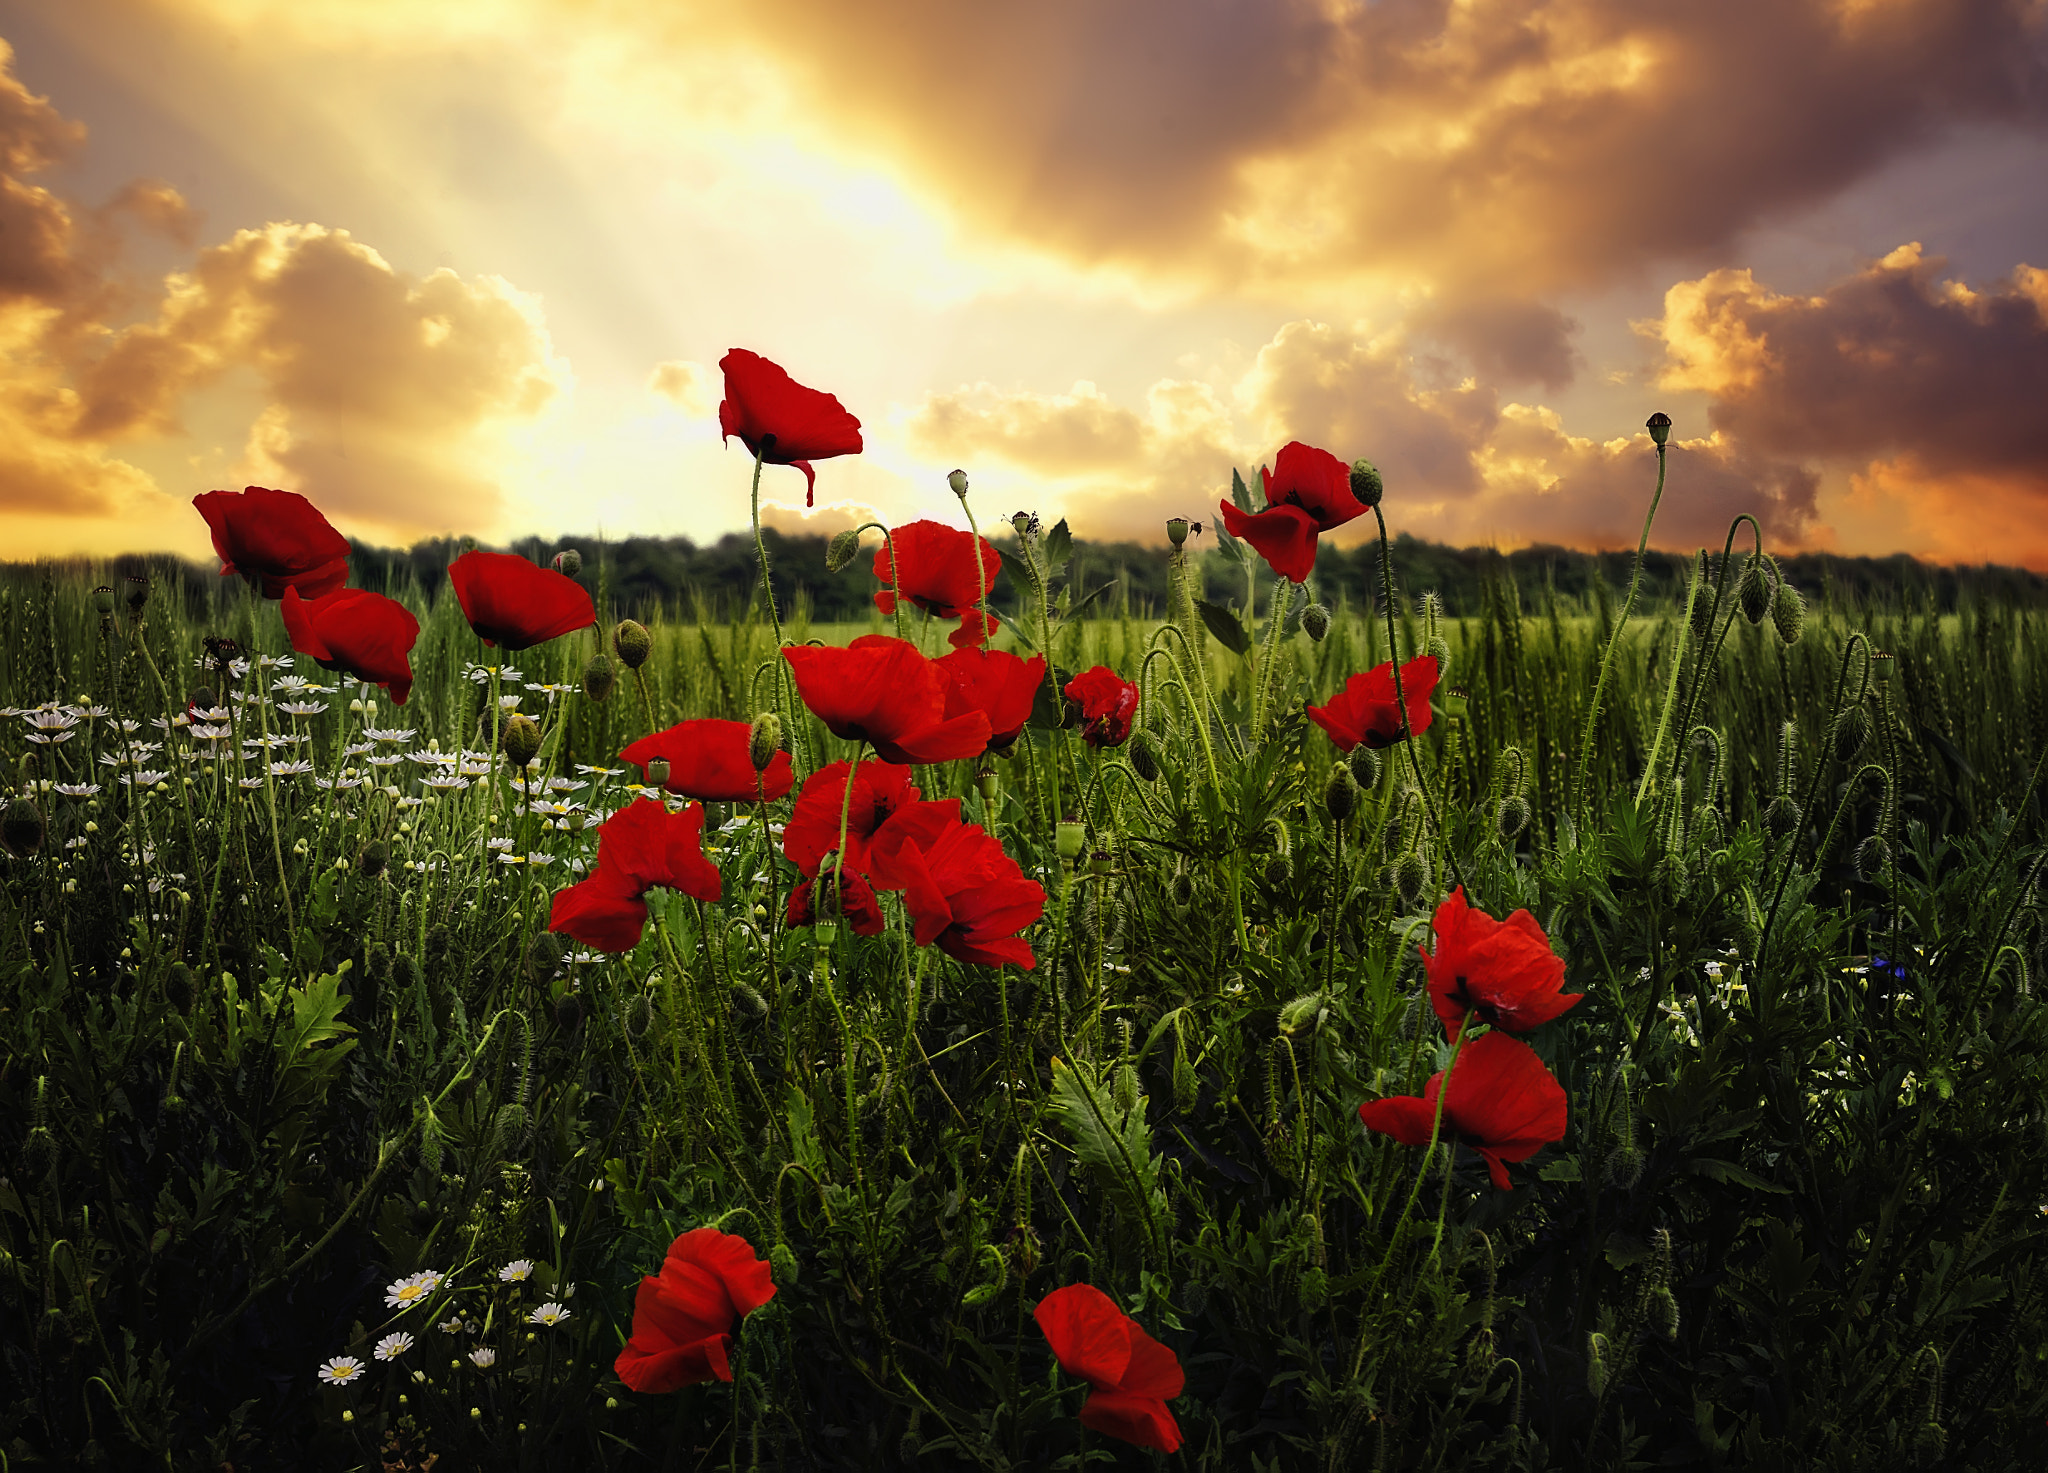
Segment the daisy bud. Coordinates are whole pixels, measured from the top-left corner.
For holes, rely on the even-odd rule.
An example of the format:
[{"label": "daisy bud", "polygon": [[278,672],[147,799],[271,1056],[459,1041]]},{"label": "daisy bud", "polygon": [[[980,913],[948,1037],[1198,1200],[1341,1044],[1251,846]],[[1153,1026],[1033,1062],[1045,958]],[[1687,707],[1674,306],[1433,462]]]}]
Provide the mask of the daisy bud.
[{"label": "daisy bud", "polygon": [[1331,616],[1329,610],[1319,603],[1311,603],[1303,609],[1301,616],[1301,628],[1313,642],[1321,642],[1328,634],[1331,622]]},{"label": "daisy bud", "polygon": [[1752,557],[1746,563],[1737,590],[1738,605],[1745,619],[1752,625],[1760,625],[1771,611],[1772,593],[1769,581],[1766,576],[1762,560]]},{"label": "daisy bud", "polygon": [[514,714],[506,721],[502,737],[502,747],[505,755],[515,768],[523,769],[532,763],[541,746],[542,734],[538,723],[524,714]]},{"label": "daisy bud", "polygon": [[670,778],[672,770],[670,762],[664,758],[657,757],[649,760],[646,766],[646,781],[649,786],[664,787]]},{"label": "daisy bud", "polygon": [[1333,821],[1341,825],[1347,821],[1355,809],[1359,793],[1358,783],[1349,768],[1341,763],[1332,767],[1324,788],[1323,796],[1326,810]]},{"label": "daisy bud", "polygon": [[1842,709],[1837,715],[1831,731],[1831,743],[1833,754],[1838,761],[1846,763],[1854,759],[1867,742],[1871,727],[1870,719],[1866,708],[1860,704]]},{"label": "daisy bud", "polygon": [[1184,545],[1190,529],[1190,522],[1187,518],[1174,517],[1165,522],[1166,531],[1170,544],[1176,548]]},{"label": "daisy bud", "polygon": [[580,551],[573,549],[564,549],[556,554],[551,562],[554,570],[570,578],[576,578],[580,574],[582,563]]},{"label": "daisy bud", "polygon": [[967,496],[969,487],[968,478],[964,470],[955,468],[947,477],[948,485],[955,495],[963,499]]},{"label": "daisy bud", "polygon": [[1353,462],[1350,469],[1350,490],[1355,499],[1368,509],[1376,507],[1382,499],[1384,487],[1380,471],[1368,460],[1360,459]]},{"label": "daisy bud", "polygon": [[1646,427],[1655,445],[1661,448],[1667,444],[1672,424],[1671,417],[1660,411],[1652,414],[1646,422]]},{"label": "daisy bud", "polygon": [[1348,756],[1348,764],[1361,789],[1368,791],[1376,789],[1380,780],[1381,766],[1377,752],[1361,742]]},{"label": "daisy bud", "polygon": [[1058,823],[1056,833],[1056,846],[1058,857],[1064,862],[1071,863],[1078,859],[1085,842],[1085,825],[1077,820],[1063,820]]},{"label": "daisy bud", "polygon": [[628,669],[636,670],[644,664],[651,652],[651,634],[642,624],[630,619],[621,621],[614,633],[614,647],[621,663]]},{"label": "daisy bud", "polygon": [[852,529],[846,529],[835,534],[828,545],[825,562],[828,572],[839,572],[852,564],[859,552],[859,533]]},{"label": "daisy bud", "polygon": [[14,857],[25,858],[36,854],[43,845],[46,835],[45,821],[37,805],[29,798],[17,797],[8,804],[0,821],[0,840]]},{"label": "daisy bud", "polygon": [[1771,607],[1771,617],[1781,641],[1787,645],[1795,644],[1803,631],[1805,608],[1803,598],[1790,584],[1781,580]]},{"label": "daisy bud", "polygon": [[585,669],[582,684],[585,695],[592,701],[601,703],[609,696],[616,682],[616,673],[610,659],[602,651],[592,655]]},{"label": "daisy bud", "polygon": [[1140,779],[1149,783],[1157,780],[1162,770],[1157,744],[1150,731],[1141,728],[1134,730],[1126,749],[1126,755],[1133,770]]},{"label": "daisy bud", "polygon": [[101,584],[93,590],[93,598],[96,611],[103,615],[113,614],[116,602],[113,588]]},{"label": "daisy bud", "polygon": [[765,772],[781,749],[782,725],[779,715],[773,712],[763,712],[754,717],[749,738],[749,756],[751,764],[757,772]]},{"label": "daisy bud", "polygon": [[1880,835],[1872,834],[1861,842],[1855,851],[1854,864],[1858,878],[1865,883],[1879,883],[1890,860],[1889,848],[1886,842]]}]

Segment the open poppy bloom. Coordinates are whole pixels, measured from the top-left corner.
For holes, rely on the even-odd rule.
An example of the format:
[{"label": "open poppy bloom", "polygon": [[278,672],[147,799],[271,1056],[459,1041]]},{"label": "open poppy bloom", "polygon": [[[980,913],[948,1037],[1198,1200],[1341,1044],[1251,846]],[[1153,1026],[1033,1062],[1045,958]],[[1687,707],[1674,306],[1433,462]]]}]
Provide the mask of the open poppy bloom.
[{"label": "open poppy bloom", "polygon": [[295,586],[285,586],[280,611],[295,650],[313,658],[324,668],[345,673],[360,681],[381,685],[396,705],[405,705],[414,680],[408,658],[419,634],[419,622],[402,604],[385,596],[361,589],[340,589],[314,600],[303,599]]},{"label": "open poppy bloom", "polygon": [[811,461],[863,451],[859,421],[844,409],[835,396],[797,384],[779,365],[749,350],[735,348],[719,360],[725,383],[725,396],[718,408],[722,438],[738,435],[750,452],[767,463],[795,466],[805,474],[807,483],[806,506],[813,505],[815,476]]},{"label": "open poppy bloom", "polygon": [[1030,945],[1017,934],[1044,914],[1044,887],[1027,878],[998,841],[979,826],[960,822],[960,799],[939,802],[920,802],[899,811],[875,833],[869,849],[870,873],[878,887],[903,890],[917,945],[932,945],[961,961],[989,966],[1013,963],[1028,970],[1036,965]]},{"label": "open poppy bloom", "polygon": [[1402,701],[1397,702],[1391,661],[1350,677],[1341,690],[1322,706],[1307,706],[1307,715],[1325,730],[1340,750],[1348,752],[1363,742],[1369,748],[1382,748],[1403,739],[1401,707],[1405,702],[1409,737],[1427,730],[1433,717],[1430,699],[1439,678],[1439,663],[1434,655],[1422,655],[1403,663],[1400,669]]},{"label": "open poppy bloom", "polygon": [[1527,1032],[1569,1010],[1584,994],[1562,994],[1564,961],[1553,953],[1545,933],[1528,910],[1517,910],[1502,922],[1468,906],[1460,886],[1438,906],[1432,922],[1437,944],[1434,954],[1417,947],[1425,960],[1431,1004],[1454,1042],[1467,1013],[1490,1026],[1516,1033]]},{"label": "open poppy bloom", "polygon": [[865,876],[848,867],[841,876],[832,865],[826,864],[815,877],[806,879],[791,891],[785,907],[785,924],[794,927],[815,924],[821,919],[841,918],[857,936],[881,935],[886,923],[875,890]]},{"label": "open poppy bloom", "polygon": [[449,566],[448,575],[469,624],[486,643],[514,652],[596,623],[595,608],[588,592],[575,580],[516,555],[473,550],[460,556]]},{"label": "open poppy bloom", "polygon": [[767,1304],[776,1294],[769,1266],[744,1238],[704,1226],[684,1233],[671,1244],[659,1273],[644,1277],[636,1293],[632,1334],[615,1361],[615,1371],[629,1388],[643,1393],[659,1393],[714,1379],[731,1382],[730,1352],[737,1320]]},{"label": "open poppy bloom", "polygon": [[[883,583],[895,585],[875,594],[876,606],[885,614],[895,613],[898,596],[938,618],[963,618],[963,625],[948,638],[956,648],[978,648],[987,638],[987,621],[975,607],[993,585],[1002,565],[999,552],[983,539],[930,520],[917,520],[894,530],[874,556],[873,573]],[[898,570],[891,562],[891,545],[902,566]]]},{"label": "open poppy bloom", "polygon": [[1096,666],[1075,676],[1063,689],[1067,699],[1079,705],[1083,721],[1081,736],[1091,747],[1119,746],[1129,739],[1140,698],[1139,688],[1105,666]]},{"label": "open poppy bloom", "polygon": [[1013,744],[1029,720],[1037,692],[1045,681],[1046,659],[1038,654],[1027,660],[1005,651],[960,648],[936,661],[950,683],[946,706],[948,717],[979,710],[987,717],[991,729],[986,750],[1004,752]]},{"label": "open poppy bloom", "polygon": [[1255,515],[1240,510],[1227,498],[1218,506],[1228,533],[1249,542],[1276,572],[1299,585],[1313,573],[1319,533],[1347,523],[1369,509],[1351,493],[1350,468],[1331,453],[1297,441],[1282,447],[1271,470],[1260,467],[1266,508]]},{"label": "open poppy bloom", "polygon": [[219,489],[193,497],[193,504],[209,525],[214,549],[222,560],[221,574],[241,573],[258,581],[264,598],[281,599],[287,588],[295,588],[303,599],[317,599],[341,587],[347,579],[350,544],[308,499],[298,493],[251,486],[239,493]]},{"label": "open poppy bloom", "polygon": [[[1470,1146],[1486,1161],[1494,1186],[1504,1190],[1513,1188],[1504,1163],[1525,1161],[1546,1145],[1563,1139],[1567,1120],[1567,1095],[1531,1047],[1504,1032],[1491,1031],[1464,1045],[1453,1060],[1451,1083],[1443,1104],[1441,1132]],[[1388,1097],[1359,1106],[1360,1119],[1368,1128],[1411,1146],[1428,1145],[1445,1077],[1441,1070],[1430,1078],[1421,1097]]]},{"label": "open poppy bloom", "polygon": [[[810,774],[801,789],[784,832],[783,846],[786,857],[806,876],[816,876],[825,857],[840,848],[842,808],[846,803],[847,775],[853,764],[840,760]],[[866,871],[868,841],[890,816],[919,798],[909,767],[881,762],[862,762],[854,774],[852,799],[847,812],[845,856],[848,869]]]},{"label": "open poppy bloom", "polygon": [[643,767],[657,758],[669,762],[669,777],[662,786],[667,792],[702,801],[746,801],[761,797],[772,801],[787,794],[795,782],[789,754],[777,750],[767,769],[757,773],[750,756],[752,728],[749,722],[704,718],[683,721],[665,730],[636,740],[619,754],[621,759]]},{"label": "open poppy bloom", "polygon": [[1091,1391],[1079,1415],[1083,1426],[1143,1447],[1170,1453],[1182,1446],[1181,1432],[1165,1403],[1183,1393],[1185,1376],[1172,1350],[1153,1339],[1106,1295],[1088,1284],[1071,1284],[1055,1290],[1040,1301],[1033,1314],[1063,1371],[1087,1381]]},{"label": "open poppy bloom", "polygon": [[980,710],[948,716],[947,701],[950,684],[942,670],[909,642],[881,635],[862,635],[847,647],[787,646],[781,652],[793,671],[801,699],[837,737],[869,743],[884,761],[904,765],[977,757],[987,748],[991,722]]},{"label": "open poppy bloom", "polygon": [[657,799],[640,799],[619,810],[599,828],[598,863],[584,880],[555,893],[548,926],[594,948],[613,953],[629,951],[641,941],[648,913],[643,897],[649,888],[670,888],[704,901],[717,901],[723,888],[720,872],[702,852],[704,811],[700,803],[673,814]]}]

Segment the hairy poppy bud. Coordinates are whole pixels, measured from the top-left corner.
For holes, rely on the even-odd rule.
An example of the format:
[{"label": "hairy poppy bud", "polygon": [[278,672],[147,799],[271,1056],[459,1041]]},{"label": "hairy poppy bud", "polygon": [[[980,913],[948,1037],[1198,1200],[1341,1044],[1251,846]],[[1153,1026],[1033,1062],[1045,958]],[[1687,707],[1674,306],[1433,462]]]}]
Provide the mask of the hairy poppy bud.
[{"label": "hairy poppy bud", "polygon": [[558,1000],[553,1006],[553,1016],[556,1026],[563,1032],[574,1032],[583,1021],[584,1009],[582,1002],[576,994],[568,993]]},{"label": "hairy poppy bud", "polygon": [[1313,642],[1321,642],[1328,634],[1331,622],[1331,616],[1329,610],[1319,603],[1309,603],[1301,613],[1301,628]]},{"label": "hairy poppy bud", "polygon": [[969,481],[965,471],[957,468],[950,472],[947,478],[948,485],[955,495],[964,499],[968,495]]},{"label": "hairy poppy bud", "polygon": [[1348,767],[1340,763],[1333,765],[1323,793],[1326,810],[1333,821],[1340,824],[1348,820],[1355,809],[1359,793],[1357,781]]},{"label": "hairy poppy bud", "polygon": [[1669,438],[1672,422],[1668,415],[1660,411],[1652,414],[1646,422],[1646,427],[1655,445],[1660,448],[1665,446]]},{"label": "hairy poppy bud", "polygon": [[1915,1435],[1912,1448],[1914,1460],[1918,1467],[1929,1468],[1937,1466],[1944,1459],[1946,1446],[1945,1432],[1938,1422],[1928,1421],[1922,1424]]},{"label": "hairy poppy bud", "polygon": [[1796,644],[1803,631],[1805,611],[1804,599],[1790,584],[1781,580],[1771,607],[1771,617],[1781,641],[1787,645]]},{"label": "hairy poppy bud", "polygon": [[1668,1342],[1676,1340],[1680,1324],[1678,1304],[1671,1290],[1665,1286],[1658,1286],[1652,1290],[1649,1297],[1648,1316],[1653,1332]]},{"label": "hairy poppy bud", "polygon": [[1737,598],[1743,617],[1752,625],[1760,625],[1771,611],[1772,591],[1761,559],[1753,557],[1747,560],[1738,585]]},{"label": "hairy poppy bud", "polygon": [[42,848],[46,835],[45,821],[38,806],[24,795],[9,802],[0,821],[0,839],[14,856],[24,858],[34,855]]},{"label": "hairy poppy bud", "polygon": [[1187,518],[1175,517],[1166,522],[1166,531],[1170,544],[1175,547],[1184,546],[1191,524]]},{"label": "hairy poppy bud", "polygon": [[1435,658],[1438,663],[1438,677],[1440,681],[1447,678],[1450,668],[1451,653],[1448,644],[1440,635],[1432,635],[1425,643],[1425,653]]},{"label": "hairy poppy bud", "polygon": [[798,1261],[792,1249],[785,1243],[777,1243],[770,1249],[769,1260],[772,1276],[777,1283],[786,1287],[796,1285],[800,1273]]},{"label": "hairy poppy bud", "polygon": [[1056,847],[1058,856],[1062,861],[1070,863],[1078,859],[1085,842],[1085,826],[1079,820],[1063,820],[1058,823],[1056,831]]},{"label": "hairy poppy bud", "polygon": [[1694,644],[1703,646],[1711,635],[1714,599],[1707,586],[1711,576],[1709,556],[1703,548],[1698,554],[1690,613],[1690,625]]},{"label": "hairy poppy bud", "polygon": [[583,680],[583,692],[590,700],[601,703],[610,695],[616,683],[616,673],[611,660],[602,651],[592,655],[585,668]]},{"label": "hairy poppy bud", "polygon": [[383,874],[388,866],[390,854],[388,845],[381,841],[372,841],[365,845],[359,856],[358,863],[360,871],[366,878],[375,878]]},{"label": "hairy poppy bud", "polygon": [[1133,770],[1140,779],[1148,783],[1155,781],[1161,775],[1162,769],[1156,740],[1148,730],[1140,728],[1134,731],[1126,749],[1126,754]]},{"label": "hairy poppy bud", "polygon": [[672,773],[671,765],[667,758],[656,757],[650,759],[645,766],[645,778],[647,786],[658,787],[665,787]]},{"label": "hairy poppy bud", "polygon": [[1867,709],[1859,703],[1839,711],[1830,732],[1833,755],[1840,762],[1847,763],[1854,759],[1868,741],[1871,725]]},{"label": "hairy poppy bud", "polygon": [[1412,908],[1419,903],[1430,882],[1430,867],[1419,851],[1409,850],[1397,859],[1394,866],[1394,885],[1404,906]]},{"label": "hairy poppy bud", "polygon": [[568,946],[559,932],[543,931],[536,934],[527,946],[525,959],[529,982],[536,986],[544,986],[557,975],[568,955]]},{"label": "hairy poppy bud", "polygon": [[1529,822],[1531,815],[1530,807],[1526,799],[1518,794],[1511,794],[1501,800],[1496,809],[1495,820],[1496,830],[1503,843],[1513,843]]},{"label": "hairy poppy bud", "polygon": [[1377,788],[1380,779],[1381,765],[1377,753],[1362,742],[1353,748],[1348,757],[1348,764],[1361,789],[1370,791]]},{"label": "hairy poppy bud", "polygon": [[1607,1335],[1597,1331],[1589,1334],[1587,1353],[1587,1384],[1589,1392],[1597,1398],[1602,1397],[1607,1389],[1609,1344]]},{"label": "hairy poppy bud", "polygon": [[103,615],[111,614],[114,610],[116,602],[113,588],[102,585],[95,588],[93,592],[94,604],[97,612]]},{"label": "hairy poppy bud", "polygon": [[1380,473],[1370,460],[1360,459],[1352,463],[1349,476],[1351,493],[1356,500],[1369,509],[1377,506],[1382,499],[1384,487]]},{"label": "hairy poppy bud", "polygon": [[836,533],[829,542],[826,554],[825,565],[828,572],[838,573],[851,565],[859,553],[859,532],[849,528]]},{"label": "hairy poppy bud", "polygon": [[124,581],[127,606],[131,614],[139,614],[147,603],[150,589],[146,578],[136,575],[130,575]]},{"label": "hairy poppy bud", "polygon": [[1608,1184],[1619,1190],[1626,1191],[1634,1187],[1641,1177],[1644,1164],[1643,1152],[1631,1142],[1626,1142],[1608,1155],[1605,1165],[1605,1174]]},{"label": "hairy poppy bud", "polygon": [[645,663],[651,652],[651,636],[646,627],[636,621],[628,619],[623,621],[617,626],[614,636],[614,647],[621,663],[629,670],[637,670]]},{"label": "hairy poppy bud", "polygon": [[1780,839],[1795,829],[1801,821],[1801,810],[1797,800],[1781,795],[1773,800],[1766,808],[1763,817],[1764,828],[1773,840]]},{"label": "hairy poppy bud", "polygon": [[1312,1030],[1319,1020],[1324,1008],[1324,1001],[1321,992],[1315,992],[1298,997],[1281,1006],[1278,1015],[1278,1026],[1281,1033],[1290,1037],[1297,1035],[1305,1030]]},{"label": "hairy poppy bud", "polygon": [[582,565],[581,551],[574,549],[565,549],[558,552],[551,561],[554,570],[572,579],[579,576]]},{"label": "hairy poppy bud", "polygon": [[782,724],[779,715],[771,711],[758,714],[752,724],[749,741],[749,759],[756,772],[765,772],[781,750]]},{"label": "hairy poppy bud", "polygon": [[1866,883],[1879,883],[1890,860],[1889,846],[1880,835],[1872,834],[1859,843],[1854,856],[1854,865],[1858,878]]},{"label": "hairy poppy bud", "polygon": [[506,721],[502,735],[502,748],[505,755],[515,768],[523,769],[533,761],[541,746],[542,734],[538,723],[524,714],[514,714]]},{"label": "hairy poppy bud", "polygon": [[178,1012],[189,1011],[196,995],[195,974],[189,965],[181,961],[172,965],[166,977],[165,986],[166,997]]}]

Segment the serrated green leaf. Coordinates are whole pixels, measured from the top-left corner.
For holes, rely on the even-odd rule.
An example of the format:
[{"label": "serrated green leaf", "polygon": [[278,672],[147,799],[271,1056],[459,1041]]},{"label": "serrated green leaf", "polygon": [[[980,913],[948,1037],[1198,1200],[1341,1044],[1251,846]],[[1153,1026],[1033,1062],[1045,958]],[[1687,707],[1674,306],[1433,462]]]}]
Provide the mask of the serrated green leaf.
[{"label": "serrated green leaf", "polygon": [[1233,653],[1243,657],[1251,648],[1250,636],[1233,612],[1205,600],[1197,599],[1194,604],[1208,632]]},{"label": "serrated green leaf", "polygon": [[1233,467],[1231,492],[1233,502],[1240,510],[1249,514],[1253,511],[1249,489],[1247,484],[1237,469]]},{"label": "serrated green leaf", "polygon": [[1096,1066],[1085,1061],[1069,1064],[1054,1060],[1051,1107],[1073,1143],[1078,1157],[1119,1206],[1151,1222],[1158,1185],[1158,1163],[1152,1152],[1149,1128],[1145,1121],[1146,1100],[1142,1092],[1129,1112],[1120,1108],[1095,1076]]},{"label": "serrated green leaf", "polygon": [[1069,560],[1072,550],[1072,536],[1067,522],[1063,517],[1046,536],[1044,544],[1044,553],[1049,567],[1055,569],[1062,567]]}]

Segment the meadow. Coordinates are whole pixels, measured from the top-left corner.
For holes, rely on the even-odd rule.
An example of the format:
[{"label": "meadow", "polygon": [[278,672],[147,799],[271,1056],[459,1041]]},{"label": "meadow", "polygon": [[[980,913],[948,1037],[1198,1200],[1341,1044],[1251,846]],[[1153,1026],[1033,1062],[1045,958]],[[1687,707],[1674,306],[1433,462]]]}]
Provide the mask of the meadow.
[{"label": "meadow", "polygon": [[[1015,742],[951,758],[844,714],[892,691],[818,691],[805,670],[899,633],[894,681],[937,667],[961,610],[813,625],[801,606],[618,608],[595,549],[538,569],[586,591],[596,619],[516,651],[485,644],[468,597],[386,586],[418,619],[407,700],[303,653],[259,580],[114,579],[92,566],[14,566],[0,581],[0,748],[10,786],[0,873],[0,1468],[1286,1468],[2032,1468],[2048,1403],[2048,1021],[2041,1004],[2048,614],[2024,606],[1804,603],[1762,548],[1701,556],[1681,598],[1525,608],[1509,583],[1456,610],[1390,570],[1391,602],[1328,610],[1227,532],[1158,542],[1173,594],[1155,618],[1069,588],[1067,530],[1019,515],[992,592],[993,649],[1051,664],[1024,689]],[[603,890],[633,823],[684,824],[702,846],[629,895]],[[892,848],[871,824],[871,874],[850,870],[862,773],[947,836]],[[619,754],[682,723],[720,720],[749,796],[720,792],[682,738],[636,761]],[[1340,731],[1338,692],[1391,661],[1408,683]],[[1195,547],[1220,547],[1236,608],[1196,597]],[[727,1255],[677,1268],[698,1298],[662,1300],[684,1241]]]}]

